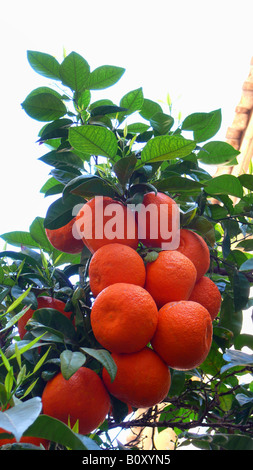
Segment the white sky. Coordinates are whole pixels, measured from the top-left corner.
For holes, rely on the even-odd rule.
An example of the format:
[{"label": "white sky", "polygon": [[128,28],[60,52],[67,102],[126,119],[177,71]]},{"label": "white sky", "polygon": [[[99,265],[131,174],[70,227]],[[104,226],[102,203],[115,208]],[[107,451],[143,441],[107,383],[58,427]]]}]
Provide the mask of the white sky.
[{"label": "white sky", "polygon": [[105,63],[125,67],[127,72],[116,86],[97,93],[99,98],[110,97],[117,103],[124,94],[142,85],[146,99],[166,101],[167,92],[171,95],[175,111],[181,111],[183,116],[195,112],[222,109],[223,123],[219,138],[224,140],[227,127],[231,124],[235,107],[240,99],[242,84],[249,71],[250,60],[253,55],[253,1],[214,0],[209,2],[196,0],[167,1],[159,0],[152,2],[140,0],[74,1],[43,0],[43,2],[23,1],[2,1],[0,34],[1,46],[1,139],[0,234],[14,230],[27,230],[36,216],[44,217],[51,200],[38,192],[47,179],[50,167],[36,160],[48,151],[46,147],[36,144],[38,132],[42,125],[25,114],[20,105],[30,91],[39,86],[50,86],[50,81],[35,73],[27,62],[26,51],[30,49],[50,53],[62,62],[64,47],[68,54],[73,50],[85,57],[92,69]]}]

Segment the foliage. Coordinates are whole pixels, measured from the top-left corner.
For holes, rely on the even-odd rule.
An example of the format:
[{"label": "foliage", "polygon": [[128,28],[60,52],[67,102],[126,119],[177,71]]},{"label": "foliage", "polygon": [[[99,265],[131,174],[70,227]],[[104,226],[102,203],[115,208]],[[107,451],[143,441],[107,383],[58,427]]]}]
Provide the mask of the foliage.
[{"label": "foliage", "polygon": [[[38,144],[42,144],[49,150],[39,159],[50,167],[49,177],[41,189],[41,193],[51,200],[44,218],[37,216],[27,232],[17,231],[0,235],[6,244],[16,247],[14,251],[6,249],[0,253],[0,400],[1,404],[0,427],[8,421],[8,414],[15,412],[16,416],[9,430],[18,437],[24,433],[52,439],[52,448],[62,447],[71,449],[118,448],[110,432],[113,428],[150,427],[159,431],[171,426],[177,434],[176,446],[191,443],[202,449],[253,449],[252,423],[253,384],[244,380],[253,369],[253,356],[241,351],[243,347],[253,348],[253,335],[241,333],[243,310],[253,305],[249,295],[253,280],[252,199],[253,174],[241,175],[237,178],[228,174],[212,177],[212,165],[235,165],[238,153],[230,144],[213,139],[221,126],[221,110],[193,113],[179,123],[171,115],[171,103],[163,110],[161,105],[145,97],[142,88],[128,91],[117,104],[105,97],[94,100],[93,96],[116,84],[124,72],[124,68],[106,65],[91,71],[88,62],[76,52],[71,52],[60,64],[52,55],[28,50],[28,61],[33,69],[51,83],[53,87],[42,86],[32,91],[22,103],[22,108],[31,118],[43,123],[38,136]],[[86,364],[100,374],[103,364],[113,377],[116,371],[110,355],[97,344],[91,332],[89,318],[92,301],[87,274],[90,253],[85,247],[80,255],[70,255],[53,249],[46,236],[45,228],[53,229],[61,227],[71,220],[75,206],[96,195],[105,195],[134,204],[141,202],[144,193],[158,190],[168,193],[181,207],[181,226],[195,230],[205,238],[210,249],[211,261],[209,275],[217,284],[222,295],[221,312],[213,324],[214,330],[212,348],[206,360],[198,369],[186,372],[172,370],[172,386],[167,400],[162,407],[155,407],[138,418],[128,416],[125,405],[114,400],[113,415],[91,436],[78,436],[78,427],[72,430],[56,420],[39,414],[41,395],[46,382],[60,369],[67,379],[82,365]],[[76,318],[76,331],[69,319],[41,309],[36,311],[29,324],[25,338],[21,341],[14,326],[29,306],[36,310],[38,293],[45,293],[65,301],[67,309],[72,311]],[[18,411],[21,406],[26,407],[25,419],[20,421]],[[6,408],[13,403],[19,403],[11,411]],[[139,437],[131,446],[141,445]]]}]

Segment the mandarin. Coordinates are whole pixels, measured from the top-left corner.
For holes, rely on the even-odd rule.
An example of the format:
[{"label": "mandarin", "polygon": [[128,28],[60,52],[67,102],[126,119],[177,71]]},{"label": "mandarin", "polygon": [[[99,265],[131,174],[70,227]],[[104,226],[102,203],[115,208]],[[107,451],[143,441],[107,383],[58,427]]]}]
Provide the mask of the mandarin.
[{"label": "mandarin", "polygon": [[197,302],[203,306],[207,309],[213,321],[216,318],[220,310],[221,302],[222,298],[219,290],[216,284],[207,276],[203,276],[195,285],[189,299],[190,300]]},{"label": "mandarin", "polygon": [[52,246],[58,250],[67,253],[73,254],[77,254],[81,252],[84,247],[83,241],[75,237],[73,233],[73,227],[75,223],[75,217],[70,222],[63,226],[57,229],[45,229],[46,235]]},{"label": "mandarin", "polygon": [[170,251],[160,251],[155,261],[147,263],[146,268],[146,277],[145,288],[151,295],[157,304],[158,308],[162,307],[165,304],[172,301],[186,300],[188,299],[195,284],[196,278],[196,270],[194,264],[185,256],[179,252],[174,250]]},{"label": "mandarin", "polygon": [[122,354],[112,353],[112,357],[117,367],[116,378],[112,381],[107,370],[103,367],[102,378],[108,391],[115,397],[133,407],[140,408],[150,407],[155,405],[165,399],[169,392],[171,381],[171,375],[168,367],[160,357],[148,346],[137,352],[129,354]]},{"label": "mandarin", "polygon": [[134,214],[129,207],[125,205],[121,202],[110,197],[96,196],[83,205],[76,217],[75,230],[79,237],[82,237],[83,242],[92,254],[101,247],[113,243],[120,243],[136,249],[138,245],[138,232]]},{"label": "mandarin", "polygon": [[159,316],[157,329],[151,341],[151,344],[154,350],[166,363],[169,367],[179,370],[190,370],[200,365],[206,358],[210,349],[212,341],[212,321],[209,312],[203,306],[196,302],[190,301],[181,301],[177,302],[172,302],[165,305],[159,310]]},{"label": "mandarin", "polygon": [[42,399],[43,413],[59,420],[67,425],[69,421],[72,428],[78,420],[79,424],[79,432],[82,434],[88,434],[97,428],[104,420],[110,409],[110,397],[101,379],[95,371],[86,367],[80,367],[67,381],[60,372],[47,383],[42,394]]},{"label": "mandarin", "polygon": [[180,242],[179,246],[177,250],[189,258],[195,266],[197,271],[197,276],[196,281],[198,281],[201,277],[205,275],[209,268],[210,264],[210,254],[208,246],[203,238],[198,234],[188,229],[180,229]]},{"label": "mandarin", "polygon": [[169,243],[172,239],[171,233],[172,229],[172,224],[179,227],[180,216],[178,207],[175,201],[167,195],[161,192],[151,192],[145,194],[139,211],[136,211],[136,218],[138,226],[138,233],[139,239],[146,247],[156,247],[161,248],[163,243]]},{"label": "mandarin", "polygon": [[[52,297],[46,296],[38,296],[37,299],[38,304],[37,309],[44,308],[48,308],[57,310],[71,320],[72,312],[68,312],[64,310],[66,305],[64,302],[58,299]],[[28,321],[33,315],[35,311],[36,310],[34,310],[30,308],[26,312],[18,321],[17,325],[20,338],[23,339],[23,338],[27,331],[25,327]],[[74,319],[73,322],[74,324]]]},{"label": "mandarin", "polygon": [[112,352],[123,353],[130,353],[135,352],[145,347],[152,337],[156,329],[158,318],[158,310],[155,302],[149,293],[143,288],[134,284],[122,283],[116,283],[105,288],[96,298],[92,307],[90,319],[91,319],[91,326],[95,337],[102,346]]},{"label": "mandarin", "polygon": [[135,250],[128,246],[116,243],[108,245],[105,245],[97,250],[92,256],[89,267],[89,275],[90,289],[95,297],[106,287],[112,284],[121,282],[135,284],[144,287],[146,275],[145,265],[143,260],[139,254]]}]

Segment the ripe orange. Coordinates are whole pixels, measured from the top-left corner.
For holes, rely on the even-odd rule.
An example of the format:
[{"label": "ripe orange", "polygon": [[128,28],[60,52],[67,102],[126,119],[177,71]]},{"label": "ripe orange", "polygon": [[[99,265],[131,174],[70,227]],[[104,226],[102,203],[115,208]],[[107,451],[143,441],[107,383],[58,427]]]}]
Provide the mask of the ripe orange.
[{"label": "ripe orange", "polygon": [[[65,306],[64,302],[58,299],[46,296],[39,296],[38,298],[37,296],[38,305],[37,309],[44,308],[48,308],[55,309],[57,310],[68,318],[70,319],[72,314],[72,312],[68,312],[64,311]],[[29,319],[33,316],[34,310],[30,308],[18,321],[18,325],[17,323],[20,338],[23,339],[24,336],[27,331],[25,327]]]},{"label": "ripe orange", "polygon": [[135,352],[145,347],[152,337],[156,329],[158,318],[158,310],[154,300],[148,292],[143,288],[134,284],[122,283],[116,283],[105,288],[95,299],[91,312],[91,325],[94,335],[99,343],[106,349],[112,352],[123,353],[128,353]]},{"label": "ripe orange", "polygon": [[171,301],[188,300],[188,299],[195,284],[196,278],[196,270],[192,262],[185,256],[179,252],[171,250],[173,251],[161,251],[155,261],[146,264],[146,279],[145,288],[151,295],[157,303],[158,308]]},{"label": "ripe orange", "polygon": [[[28,443],[38,447],[42,444],[46,450],[48,447],[49,441],[45,439],[34,437],[26,436],[22,436],[19,442],[22,443]],[[0,439],[0,447],[4,445],[9,444],[17,443],[16,439],[14,438],[2,438],[4,439]],[[0,433],[8,433],[2,428],[0,428]]]},{"label": "ripe orange", "polygon": [[203,276],[195,285],[189,299],[190,300],[197,302],[206,308],[211,316],[212,320],[214,320],[218,314],[220,309],[222,297],[216,284],[207,276]]},{"label": "ripe orange", "polygon": [[79,430],[80,434],[88,434],[97,428],[104,420],[110,409],[110,397],[101,379],[95,371],[85,367],[80,367],[67,381],[60,372],[46,384],[42,394],[42,399],[43,413],[59,420],[67,424],[69,421],[72,428],[79,419]]},{"label": "ripe orange", "polygon": [[109,197],[97,196],[88,201],[81,209],[76,217],[76,222],[75,226],[77,231],[82,238],[83,242],[92,253],[102,246],[114,243],[120,243],[136,249],[138,245],[138,237],[137,226],[134,213],[129,208],[119,201]]},{"label": "ripe orange", "polygon": [[64,226],[57,229],[45,229],[46,234],[48,239],[53,247],[63,252],[72,254],[76,254],[81,252],[84,246],[82,239],[76,239],[73,234],[72,229],[75,222],[75,217],[69,223]]},{"label": "ripe orange", "polygon": [[96,296],[106,287],[112,284],[121,282],[135,284],[144,287],[146,275],[145,265],[142,258],[135,250],[128,246],[117,243],[105,245],[97,250],[92,256],[89,267],[89,276],[90,288],[94,296]]},{"label": "ripe orange", "polygon": [[[161,192],[151,192],[144,195],[142,205],[140,209],[136,214],[136,218],[138,225],[138,233],[139,239],[146,247],[156,247],[161,248],[163,243],[167,243],[171,241],[171,237],[167,232],[172,232],[172,221],[176,223],[176,219],[179,222],[179,210],[175,201],[167,195]],[[173,217],[177,218],[173,221]],[[150,210],[147,210],[149,206]]]},{"label": "ripe orange", "polygon": [[103,367],[102,378],[109,392],[115,397],[131,406],[139,408],[151,407],[165,399],[169,391],[171,382],[171,375],[168,367],[160,357],[149,347],[145,347],[140,351],[129,354],[122,354],[112,353],[112,357],[117,367],[117,372],[114,380],[112,383],[109,373]]},{"label": "ripe orange", "polygon": [[152,347],[167,364],[171,368],[179,370],[188,370],[199,366],[206,358],[210,349],[212,341],[212,321],[209,312],[201,305],[192,301],[181,301],[165,304],[159,311],[159,317],[157,329],[151,341]]},{"label": "ripe orange", "polygon": [[186,256],[192,261],[196,268],[197,272],[197,281],[208,271],[210,264],[210,254],[208,246],[203,238],[198,234],[188,229],[180,229],[180,242],[179,246],[177,250]]}]

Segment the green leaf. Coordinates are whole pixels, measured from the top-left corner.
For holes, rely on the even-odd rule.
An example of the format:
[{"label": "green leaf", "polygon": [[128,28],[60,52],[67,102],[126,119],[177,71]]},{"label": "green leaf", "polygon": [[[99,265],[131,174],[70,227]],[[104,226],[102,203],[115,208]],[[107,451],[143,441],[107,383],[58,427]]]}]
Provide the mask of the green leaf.
[{"label": "green leaf", "polygon": [[253,335],[247,334],[239,334],[235,339],[234,345],[235,349],[239,350],[246,346],[247,347],[253,350]]},{"label": "green leaf", "polygon": [[13,246],[20,247],[21,247],[21,245],[31,248],[39,248],[38,244],[33,238],[29,232],[21,231],[12,231],[14,232],[9,232],[1,235],[1,237],[4,241]]},{"label": "green leaf", "polygon": [[142,109],[144,97],[143,96],[143,92],[142,88],[138,88],[138,89],[133,90],[124,95],[120,101],[120,106],[128,109],[127,115],[128,114],[130,114],[136,111],[138,111]]},{"label": "green leaf", "polygon": [[50,171],[50,175],[52,175],[57,181],[65,186],[68,183],[76,177],[81,175],[81,172],[73,167],[72,168],[58,169],[60,168],[53,169]]},{"label": "green leaf", "polygon": [[47,140],[61,138],[67,138],[68,134],[68,129],[73,123],[73,121],[67,118],[61,118],[63,119],[58,119],[53,121],[48,124],[44,125],[39,134],[40,140],[39,138],[38,142],[43,142]]},{"label": "green leaf", "polygon": [[100,116],[104,116],[108,114],[112,115],[122,112],[127,111],[127,109],[119,106],[113,105],[100,105],[102,106],[93,107],[91,111],[91,117]]},{"label": "green leaf", "polygon": [[243,175],[239,175],[238,178],[241,184],[245,187],[251,191],[253,190],[253,175],[249,174],[241,174]]},{"label": "green leaf", "polygon": [[216,141],[212,141],[204,145],[201,150],[198,154],[198,158],[202,163],[214,165],[220,165],[229,163],[235,157],[241,153],[236,150],[229,144],[225,142]]},{"label": "green leaf", "polygon": [[92,155],[102,156],[113,159],[117,153],[118,147],[117,140],[113,132],[106,128],[93,125],[87,126],[79,126],[70,128],[69,133],[69,141],[72,146],[76,149],[84,153]]},{"label": "green leaf", "polygon": [[17,405],[3,412],[0,411],[0,427],[14,435],[17,441],[19,441],[23,434],[27,429],[36,419],[39,415],[42,409],[42,405],[40,397],[35,397],[31,399]]},{"label": "green leaf", "polygon": [[72,220],[73,216],[73,209],[79,204],[83,204],[84,202],[83,198],[70,194],[63,198],[62,197],[53,202],[49,207],[47,211],[46,216],[44,220],[44,227],[50,229],[56,229],[62,227]]},{"label": "green leaf", "polygon": [[210,120],[203,128],[194,130],[194,139],[198,142],[202,142],[208,140],[214,136],[218,131],[220,129],[222,118],[221,113],[221,109],[219,109],[209,113],[211,117]]},{"label": "green leaf", "polygon": [[125,157],[122,158],[116,162],[113,168],[113,170],[115,173],[119,181],[123,187],[125,186],[132,174],[135,168],[137,162],[137,158],[133,153],[132,155]]},{"label": "green leaf", "polygon": [[121,78],[125,71],[125,69],[120,67],[112,66],[108,65],[104,65],[97,68],[92,71],[86,84],[86,88],[90,90],[104,89],[109,87],[115,84]]},{"label": "green leaf", "polygon": [[48,165],[52,166],[56,168],[64,168],[68,167],[78,169],[80,170],[83,169],[83,162],[79,156],[74,153],[70,151],[64,152],[59,152],[55,150],[49,152],[43,156],[38,159]]},{"label": "green leaf", "polygon": [[247,239],[249,240],[244,240],[240,242],[237,244],[237,248],[242,248],[243,250],[247,252],[248,250],[249,252],[253,251],[253,239]]},{"label": "green leaf", "polygon": [[253,270],[253,258],[249,258],[251,259],[247,259],[240,267],[239,270],[240,272],[251,271]]},{"label": "green leaf", "polygon": [[[92,197],[97,195],[102,196],[115,197],[115,192],[112,186],[104,179],[95,175],[85,174],[75,178],[68,183],[65,187],[63,191],[63,198],[64,198],[71,193],[73,195],[80,196],[84,198]],[[84,199],[82,203],[85,203]]]},{"label": "green leaf", "polygon": [[65,350],[60,354],[61,366],[61,370],[62,374],[67,381],[86,361],[86,358],[84,354],[80,352],[75,351],[75,352],[69,350]]},{"label": "green leaf", "polygon": [[160,105],[157,103],[151,100],[144,98],[143,102],[142,107],[139,114],[145,119],[150,121],[150,119],[156,114],[154,113],[160,112],[162,113],[163,111]]},{"label": "green leaf", "polygon": [[34,51],[28,50],[27,53],[28,62],[35,71],[41,75],[47,78],[58,80],[60,80],[60,78],[59,69],[60,65],[56,59],[51,55],[45,53]]},{"label": "green leaf", "polygon": [[27,326],[28,331],[36,329],[36,336],[46,332],[46,333],[42,339],[51,341],[53,339],[55,342],[56,337],[63,341],[63,339],[74,339],[76,335],[75,329],[71,321],[63,314],[56,310],[52,308],[41,308],[36,310],[33,314],[32,318],[28,321]]},{"label": "green leaf", "polygon": [[56,419],[46,415],[42,414],[36,419],[32,425],[28,428],[24,434],[26,436],[32,436],[41,438],[49,440],[57,443],[73,450],[100,450],[95,441],[90,438],[86,436],[79,435],[73,432],[67,425],[60,421]]},{"label": "green leaf", "polygon": [[131,134],[138,134],[146,132],[150,127],[150,125],[142,123],[143,122],[137,122],[135,123],[129,124],[127,127],[127,131]]},{"label": "green leaf", "polygon": [[188,116],[183,120],[182,125],[182,130],[195,131],[201,130],[207,127],[210,123],[212,119],[212,113],[209,113],[199,112],[197,113],[193,113]]},{"label": "green leaf", "polygon": [[153,182],[153,184],[159,191],[180,192],[192,192],[194,193],[199,191],[203,188],[203,184],[188,178],[175,175],[170,177]]},{"label": "green leaf", "polygon": [[194,141],[186,139],[178,135],[170,136],[166,135],[164,136],[159,136],[155,137],[149,141],[147,143],[143,149],[141,155],[141,164],[154,162],[173,159],[178,158],[182,158],[190,154],[194,149],[196,145]]},{"label": "green leaf", "polygon": [[50,253],[54,250],[46,235],[44,225],[44,219],[40,217],[36,217],[32,223],[31,224],[29,228],[30,233],[33,239],[37,242],[38,246],[48,253]]},{"label": "green leaf", "polygon": [[108,350],[102,349],[95,349],[91,348],[81,347],[80,350],[94,358],[104,366],[107,370],[110,376],[112,381],[114,380],[116,375],[117,369],[116,365],[110,354]]},{"label": "green leaf", "polygon": [[242,310],[246,307],[248,301],[250,290],[250,284],[246,276],[241,272],[236,271],[234,272],[233,281],[234,303],[236,312],[237,311]]},{"label": "green leaf", "polygon": [[150,123],[154,130],[158,132],[159,134],[163,135],[167,134],[173,125],[174,123],[174,119],[169,115],[159,112],[154,114],[150,120]]},{"label": "green leaf", "polygon": [[58,119],[66,114],[67,110],[64,104],[58,97],[51,93],[41,93],[29,95],[21,105],[25,111],[30,117],[39,121],[52,121]]},{"label": "green leaf", "polygon": [[71,52],[64,60],[60,66],[60,76],[64,85],[66,85],[74,91],[82,91],[89,77],[90,73],[90,67],[86,60],[81,56],[75,52]]},{"label": "green leaf", "polygon": [[241,184],[239,180],[233,175],[221,175],[211,179],[206,182],[205,189],[206,192],[211,195],[230,195],[241,198],[243,197],[243,189]]},{"label": "green leaf", "polygon": [[40,190],[40,193],[43,193],[45,197],[52,195],[63,193],[62,192],[64,188],[64,185],[58,182],[55,178],[51,177],[46,182],[42,187]]}]

